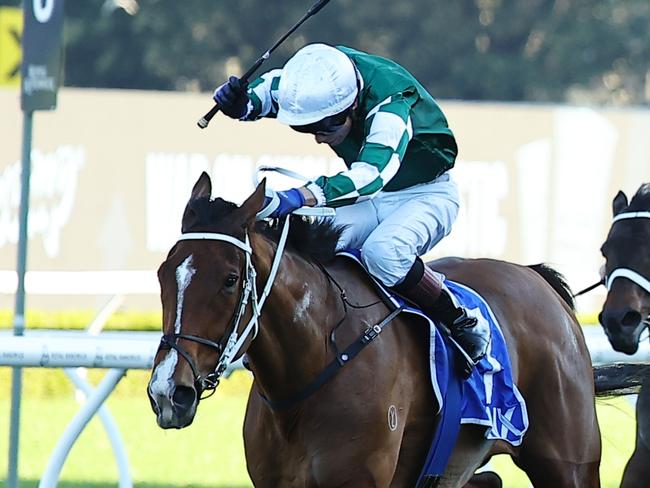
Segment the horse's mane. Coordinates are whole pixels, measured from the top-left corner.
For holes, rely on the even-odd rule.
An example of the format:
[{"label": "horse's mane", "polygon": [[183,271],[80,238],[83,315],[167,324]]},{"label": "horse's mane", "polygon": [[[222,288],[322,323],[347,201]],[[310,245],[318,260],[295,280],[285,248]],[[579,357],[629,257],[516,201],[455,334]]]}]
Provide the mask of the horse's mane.
[{"label": "horse's mane", "polygon": [[561,273],[549,266],[543,263],[527,266],[536,272],[544,278],[570,307],[575,312],[575,303],[571,289],[566,279]]},{"label": "horse's mane", "polygon": [[650,183],[643,183],[640,187],[635,194],[627,207],[626,211],[635,211],[650,210]]},{"label": "horse's mane", "polygon": [[[333,225],[331,221],[323,219],[313,221],[309,219],[298,216],[292,216],[290,219],[290,228],[287,241],[290,246],[300,254],[306,257],[311,258],[321,263],[327,263],[333,260],[336,254],[336,246],[345,227]],[[263,234],[275,241],[279,239],[281,228],[275,221],[270,223],[266,222],[257,223]]]},{"label": "horse's mane", "polygon": [[[326,264],[334,258],[337,243],[344,228],[339,226],[335,226],[328,220],[324,219],[313,221],[297,216],[291,216],[289,234],[287,239],[288,247],[307,258],[313,259]],[[237,207],[234,203],[218,198],[211,200],[207,197],[201,197],[189,201],[183,217],[183,225],[182,232],[189,232],[192,228],[213,226],[223,219],[228,217]],[[261,221],[256,224],[256,230],[275,242],[279,239],[281,228],[276,221],[269,222]]]}]

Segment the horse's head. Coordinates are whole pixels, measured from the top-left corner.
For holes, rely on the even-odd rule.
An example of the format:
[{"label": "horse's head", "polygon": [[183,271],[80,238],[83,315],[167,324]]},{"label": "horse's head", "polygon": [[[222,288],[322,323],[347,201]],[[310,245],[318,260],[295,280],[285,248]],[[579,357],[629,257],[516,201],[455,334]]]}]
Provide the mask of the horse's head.
[{"label": "horse's head", "polygon": [[243,342],[233,343],[233,338],[242,339],[242,326],[251,315],[249,303],[255,280],[248,237],[264,199],[264,181],[240,207],[220,199],[210,200],[211,180],[204,172],[195,184],[182,218],[182,235],[158,270],[163,314],[163,337],[154,362],[148,393],[159,426],[163,428],[183,428],[192,422],[202,393],[214,389],[226,367],[245,347],[249,339],[243,336]]},{"label": "horse's head", "polygon": [[626,195],[620,191],[613,200],[614,221],[601,251],[606,260],[604,277],[608,293],[599,319],[614,349],[631,355],[637,351],[640,335],[648,325],[648,318],[650,314],[650,182],[641,186],[629,204]]}]

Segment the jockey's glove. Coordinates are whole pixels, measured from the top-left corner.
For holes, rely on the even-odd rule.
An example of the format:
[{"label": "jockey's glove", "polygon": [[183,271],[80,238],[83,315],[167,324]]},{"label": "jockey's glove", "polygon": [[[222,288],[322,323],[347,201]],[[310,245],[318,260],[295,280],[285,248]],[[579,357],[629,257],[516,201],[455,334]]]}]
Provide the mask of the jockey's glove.
[{"label": "jockey's glove", "polygon": [[284,191],[275,191],[267,188],[264,205],[261,211],[257,215],[257,219],[272,218],[282,218],[305,204],[305,198],[301,191],[297,188]]},{"label": "jockey's glove", "polygon": [[222,112],[229,117],[238,119],[246,115],[249,98],[247,94],[248,83],[232,75],[227,82],[220,86],[214,91],[213,98],[220,107]]}]

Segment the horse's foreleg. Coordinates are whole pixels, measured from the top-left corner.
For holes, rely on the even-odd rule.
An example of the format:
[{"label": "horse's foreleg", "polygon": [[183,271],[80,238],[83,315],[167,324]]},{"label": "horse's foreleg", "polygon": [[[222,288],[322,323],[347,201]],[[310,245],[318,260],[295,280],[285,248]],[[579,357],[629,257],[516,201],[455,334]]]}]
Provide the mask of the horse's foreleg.
[{"label": "horse's foreleg", "polygon": [[621,485],[621,488],[639,488],[648,486],[648,480],[650,480],[650,450],[641,442],[637,438],[637,444],[635,450],[625,468]]},{"label": "horse's foreleg", "polygon": [[648,480],[650,480],[650,448],[647,441],[650,440],[650,375],[645,380],[637,398],[636,413],[637,426],[635,451],[633,453],[625,468],[622,481],[621,488],[639,488],[643,486],[648,486]]}]

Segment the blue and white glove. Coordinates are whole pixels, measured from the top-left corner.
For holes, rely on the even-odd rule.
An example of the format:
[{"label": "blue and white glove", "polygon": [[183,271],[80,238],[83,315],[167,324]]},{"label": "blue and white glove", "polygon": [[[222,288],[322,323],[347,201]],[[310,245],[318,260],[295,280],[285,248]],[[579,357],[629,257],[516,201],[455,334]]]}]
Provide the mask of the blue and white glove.
[{"label": "blue and white glove", "polygon": [[248,83],[232,75],[228,82],[218,87],[213,94],[213,98],[219,105],[223,113],[229,117],[238,119],[246,115],[249,98],[247,94]]},{"label": "blue and white glove", "polygon": [[282,218],[305,204],[305,198],[298,188],[294,188],[286,191],[276,191],[269,189],[266,190],[266,195],[263,209],[257,215],[257,219],[272,218]]}]

